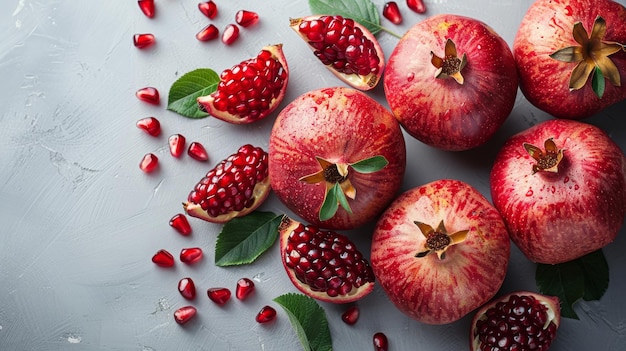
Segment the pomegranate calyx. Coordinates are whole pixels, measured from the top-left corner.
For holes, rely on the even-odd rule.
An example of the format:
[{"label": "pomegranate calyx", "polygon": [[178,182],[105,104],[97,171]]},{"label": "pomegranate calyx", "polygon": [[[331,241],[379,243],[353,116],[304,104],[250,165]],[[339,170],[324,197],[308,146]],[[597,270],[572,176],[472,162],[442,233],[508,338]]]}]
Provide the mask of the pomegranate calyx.
[{"label": "pomegranate calyx", "polygon": [[540,171],[555,173],[558,173],[558,167],[562,160],[564,150],[558,148],[554,142],[553,138],[548,138],[544,143],[544,147],[545,151],[543,151],[538,147],[525,142],[523,145],[525,149],[531,157],[537,161],[532,167],[532,175]]},{"label": "pomegranate calyx", "polygon": [[464,78],[461,73],[461,70],[467,65],[467,58],[465,52],[459,59],[457,52],[455,43],[451,39],[447,39],[446,41],[443,58],[438,56],[431,51],[431,63],[437,70],[435,73],[435,78],[442,78],[442,79],[450,77],[454,79],[457,83],[462,84],[464,83]]},{"label": "pomegranate calyx", "polygon": [[[599,15],[595,20],[592,28],[591,35],[589,35],[580,21],[574,24],[572,33],[575,41],[581,45],[577,46],[571,46],[560,49],[550,55],[550,57],[559,61],[572,63],[577,62],[570,76],[569,85],[570,91],[581,89],[586,83],[589,77],[593,74],[600,74],[605,77],[615,86],[621,86],[620,75],[618,69],[609,56],[622,50],[626,51],[626,45],[615,42],[611,42],[603,40],[607,27],[606,21]],[[599,98],[603,95],[594,89]]]},{"label": "pomegranate calyx", "polygon": [[445,259],[445,251],[452,246],[463,242],[466,238],[469,230],[458,231],[452,234],[448,234],[443,221],[443,219],[439,224],[436,229],[429,225],[418,221],[414,221],[426,239],[424,246],[424,251],[419,252],[415,257],[420,258],[424,257],[432,253],[436,253],[439,259]]}]

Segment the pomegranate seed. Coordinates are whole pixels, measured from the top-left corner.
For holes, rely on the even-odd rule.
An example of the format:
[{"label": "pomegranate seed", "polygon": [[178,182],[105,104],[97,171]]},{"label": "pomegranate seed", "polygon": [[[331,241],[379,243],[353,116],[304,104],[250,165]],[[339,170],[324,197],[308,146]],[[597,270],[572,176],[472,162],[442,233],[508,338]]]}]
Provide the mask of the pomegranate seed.
[{"label": "pomegranate seed", "polygon": [[259,311],[255,319],[259,323],[266,323],[270,322],[274,320],[276,316],[276,311],[273,307],[265,305],[260,311]]},{"label": "pomegranate seed", "polygon": [[356,323],[359,317],[360,311],[357,305],[352,305],[354,306],[350,306],[346,311],[345,310],[341,317],[343,321],[347,324],[352,325]]},{"label": "pomegranate seed", "polygon": [[179,281],[178,285],[178,289],[180,293],[185,299],[192,300],[196,297],[196,290],[195,285],[192,279],[187,277],[188,278],[183,278]]},{"label": "pomegranate seed", "polygon": [[207,161],[208,159],[208,154],[206,150],[202,144],[198,142],[192,142],[189,147],[187,152],[189,156],[196,160],[201,161]]},{"label": "pomegranate seed", "polygon": [[141,119],[136,123],[137,127],[143,130],[150,135],[155,137],[159,135],[161,131],[160,124],[159,120],[154,117],[148,117]]},{"label": "pomegranate seed", "polygon": [[177,158],[181,156],[185,148],[186,140],[186,139],[183,135],[179,134],[174,134],[169,137],[168,140],[170,152],[172,156]]},{"label": "pomegranate seed", "polygon": [[424,3],[423,0],[407,0],[406,2],[408,7],[415,12],[419,14],[422,14],[426,12],[426,8]]},{"label": "pomegranate seed", "polygon": [[389,2],[385,3],[383,10],[383,16],[393,23],[397,25],[401,24],[403,19],[401,13],[397,4],[394,0]]},{"label": "pomegranate seed", "polygon": [[144,14],[146,16],[149,18],[153,18],[155,14],[155,9],[154,0],[138,0],[138,3],[139,7]]},{"label": "pomegranate seed", "polygon": [[142,101],[157,105],[160,103],[160,97],[159,93],[157,89],[153,87],[145,87],[138,90],[137,90],[136,94],[137,98],[141,100]]},{"label": "pomegranate seed", "polygon": [[152,45],[156,42],[155,37],[153,34],[147,33],[143,33],[145,34],[136,34],[133,36],[133,40],[134,46],[140,49],[142,49],[148,47]]},{"label": "pomegranate seed", "polygon": [[219,305],[223,305],[224,304],[230,299],[231,295],[231,293],[229,289],[221,287],[217,287],[215,288],[211,288],[207,290],[207,294],[210,300]]},{"label": "pomegranate seed", "polygon": [[180,213],[175,215],[170,219],[169,224],[169,225],[181,234],[187,237],[190,233],[191,235],[192,230],[187,218],[184,214]]},{"label": "pomegranate seed", "polygon": [[242,278],[238,280],[236,288],[236,295],[237,299],[242,300],[243,300],[253,292],[255,287],[253,281],[247,278]]},{"label": "pomegranate seed", "polygon": [[259,18],[258,14],[255,12],[244,10],[239,10],[236,14],[235,19],[237,24],[241,25],[243,27],[247,27],[253,25],[257,23]]},{"label": "pomegranate seed", "polygon": [[180,325],[182,325],[186,323],[190,320],[196,315],[197,311],[196,307],[190,306],[184,306],[177,309],[174,313],[174,318],[176,322]]},{"label": "pomegranate seed", "polygon": [[173,255],[167,251],[163,249],[160,249],[152,258],[152,262],[159,266],[164,267],[173,267],[175,263]]},{"label": "pomegranate seed", "polygon": [[374,334],[373,338],[373,342],[375,351],[387,351],[388,349],[388,340],[385,334],[381,332],[378,332]]},{"label": "pomegranate seed", "polygon": [[228,24],[230,25],[227,25],[222,35],[222,42],[227,45],[231,45],[233,43],[238,39],[239,35],[239,28],[238,26],[233,24]]},{"label": "pomegranate seed", "polygon": [[185,248],[181,250],[180,257],[181,262],[188,264],[193,264],[199,261],[203,257],[203,253],[202,249],[198,247],[193,247],[195,248]]},{"label": "pomegranate seed", "polygon": [[158,160],[157,156],[151,153],[147,153],[143,158],[139,165],[140,169],[146,173],[149,173],[155,170],[158,165]]},{"label": "pomegranate seed", "polygon": [[201,41],[208,41],[216,39],[219,35],[219,30],[215,25],[211,24],[209,24],[196,34],[196,38]]},{"label": "pomegranate seed", "polygon": [[218,10],[217,6],[215,2],[211,0],[212,1],[203,2],[199,3],[198,6],[199,10],[206,16],[210,19],[212,19],[216,17],[218,12]]}]

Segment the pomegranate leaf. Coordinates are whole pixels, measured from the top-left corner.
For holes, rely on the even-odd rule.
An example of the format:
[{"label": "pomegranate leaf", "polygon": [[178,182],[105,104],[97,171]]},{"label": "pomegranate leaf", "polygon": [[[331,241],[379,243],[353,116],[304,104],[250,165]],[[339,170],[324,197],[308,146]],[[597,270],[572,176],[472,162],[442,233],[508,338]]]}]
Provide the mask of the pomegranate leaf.
[{"label": "pomegranate leaf", "polygon": [[338,209],[337,192],[342,192],[337,182],[334,186],[327,191],[325,198],[320,209],[319,217],[320,221],[324,221],[329,219],[333,217],[337,210]]},{"label": "pomegranate leaf", "polygon": [[376,172],[384,168],[388,163],[385,157],[380,155],[378,156],[374,156],[351,164],[351,167],[356,171],[360,173],[371,173]]},{"label": "pomegranate leaf", "polygon": [[172,85],[169,92],[167,109],[175,112],[183,116],[191,118],[203,118],[208,116],[209,114],[200,110],[197,103],[197,97],[208,95],[215,91],[220,80],[218,74],[211,69],[206,68],[202,68],[191,71],[185,74],[175,81]]},{"label": "pomegranate leaf", "polygon": [[276,240],[278,236],[278,227],[283,216],[268,212],[255,211],[243,217],[234,218],[223,226],[218,236],[215,249],[215,264],[218,266],[228,266],[249,264],[255,261],[259,256],[270,248]]},{"label": "pomegranate leaf", "polygon": [[598,98],[602,98],[603,95],[605,90],[605,79],[603,74],[601,70],[598,66],[595,66],[593,75],[592,80],[592,88],[594,92]]},{"label": "pomegranate leaf", "polygon": [[324,15],[339,15],[344,17],[353,19],[368,29],[372,34],[376,34],[384,29],[381,25],[380,15],[374,3],[370,0],[309,0],[309,6],[313,14]]},{"label": "pomegranate leaf", "polygon": [[555,296],[559,297],[561,308],[561,315],[566,318],[579,319],[574,310],[573,306],[578,300],[582,299],[586,301],[599,300],[603,295],[608,287],[609,277],[609,268],[601,249],[575,260],[555,265],[542,264],[538,264],[536,271],[535,278],[540,291],[543,294]]},{"label": "pomegranate leaf", "polygon": [[332,343],[330,331],[324,310],[315,300],[303,294],[288,293],[277,297],[273,300],[281,306],[285,311],[305,351],[332,351]]}]

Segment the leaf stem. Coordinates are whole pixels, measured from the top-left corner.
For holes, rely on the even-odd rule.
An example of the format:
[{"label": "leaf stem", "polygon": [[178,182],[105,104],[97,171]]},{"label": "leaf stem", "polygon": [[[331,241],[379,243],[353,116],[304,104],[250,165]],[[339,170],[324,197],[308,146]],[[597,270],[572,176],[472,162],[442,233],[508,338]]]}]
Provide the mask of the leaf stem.
[{"label": "leaf stem", "polygon": [[402,37],[402,36],[392,31],[385,27],[381,26],[380,29],[385,32],[397,38],[397,39],[401,39]]}]

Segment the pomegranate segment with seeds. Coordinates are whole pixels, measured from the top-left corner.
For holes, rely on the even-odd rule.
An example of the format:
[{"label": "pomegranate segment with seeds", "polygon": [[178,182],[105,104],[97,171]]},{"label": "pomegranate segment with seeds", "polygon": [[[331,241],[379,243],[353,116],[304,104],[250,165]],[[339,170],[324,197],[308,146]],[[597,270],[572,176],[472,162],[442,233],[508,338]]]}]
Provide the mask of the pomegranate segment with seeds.
[{"label": "pomegranate segment with seeds", "polygon": [[228,288],[220,287],[217,287],[213,288],[209,288],[207,291],[208,298],[215,303],[219,305],[223,305],[229,300],[231,296],[231,292]]},{"label": "pomegranate segment with seeds", "polygon": [[133,42],[134,46],[140,49],[142,49],[148,47],[152,45],[156,42],[155,36],[153,34],[149,33],[143,33],[141,34],[135,34],[133,37]]},{"label": "pomegranate segment with seeds", "polygon": [[157,105],[160,103],[160,97],[159,93],[157,89],[153,87],[145,87],[136,91],[136,97],[140,100],[149,103]]},{"label": "pomegranate segment with seeds", "polygon": [[159,266],[164,267],[173,267],[175,264],[174,258],[172,254],[167,251],[167,250],[162,249],[155,253],[152,258],[152,262]]},{"label": "pomegranate segment with seeds", "polygon": [[288,83],[288,67],[282,48],[282,44],[277,44],[264,47],[256,57],[245,60],[221,73],[219,82],[216,91],[209,95],[203,96],[197,99],[200,109],[219,119],[236,124],[242,124],[251,123],[263,119],[276,109],[284,97]]},{"label": "pomegranate segment with seeds", "polygon": [[177,309],[174,313],[174,318],[176,322],[180,325],[186,324],[188,322],[193,319],[197,313],[197,309],[193,306],[187,305],[189,306],[184,306]]},{"label": "pomegranate segment with seeds", "polygon": [[196,295],[196,289],[194,281],[190,278],[186,277],[181,279],[180,280],[178,284],[178,290],[183,297],[188,300],[192,300],[195,299]]},{"label": "pomegranate segment with seeds", "polygon": [[187,152],[190,157],[198,161],[199,161],[203,162],[208,160],[208,154],[205,148],[201,143],[197,142],[192,142],[189,146]]},{"label": "pomegranate segment with seeds", "polygon": [[197,247],[192,247],[194,248],[183,248],[180,253],[180,261],[186,264],[192,264],[196,263],[201,260],[203,256],[203,252],[201,248]]},{"label": "pomegranate segment with seeds", "polygon": [[253,293],[255,289],[255,285],[253,281],[251,279],[247,278],[242,278],[237,281],[236,289],[236,293],[235,294],[237,299],[242,300],[246,299],[249,295]]},{"label": "pomegranate segment with seeds", "polygon": [[187,202],[183,205],[187,214],[213,223],[224,223],[235,217],[241,217],[255,210],[267,197],[270,191],[268,169],[268,155],[262,148],[246,144],[235,153],[220,162],[203,177],[189,194]]},{"label": "pomegranate segment with seeds", "polygon": [[315,225],[305,225],[285,216],[279,226],[280,246],[283,265],[293,284],[303,293],[318,300],[335,303],[347,303],[356,301],[368,294],[373,290],[375,278],[369,263],[358,250],[352,241],[345,236],[336,232],[320,230]]},{"label": "pomegranate segment with seeds", "polygon": [[210,24],[206,26],[196,34],[196,38],[200,41],[210,41],[216,39],[219,35],[219,30],[214,24]]},{"label": "pomegranate segment with seeds", "polygon": [[215,2],[211,0],[210,1],[202,2],[198,4],[198,9],[199,7],[200,12],[210,19],[212,19],[216,17],[218,13],[218,8]]},{"label": "pomegranate segment with seeds", "polygon": [[158,157],[152,153],[145,154],[141,161],[139,167],[142,171],[146,173],[150,173],[154,171],[157,168],[158,164]]},{"label": "pomegranate segment with seeds", "polygon": [[182,235],[187,236],[191,234],[192,230],[192,229],[189,222],[187,218],[184,214],[180,213],[175,215],[170,219],[169,224],[169,225]]},{"label": "pomegranate segment with seeds", "polygon": [[145,16],[149,18],[153,18],[155,15],[155,7],[154,0],[138,0],[138,5],[140,9],[144,14]]},{"label": "pomegranate segment with seeds", "polygon": [[147,117],[141,119],[136,122],[136,126],[147,133],[148,134],[155,137],[161,134],[161,128],[159,120],[154,117]]},{"label": "pomegranate segment with seeds", "polygon": [[263,307],[262,307],[260,311],[258,313],[255,319],[258,323],[262,323],[260,324],[267,323],[273,321],[276,317],[277,312],[276,311],[273,307],[267,305]]},{"label": "pomegranate segment with seeds", "polygon": [[376,38],[368,29],[351,19],[340,16],[314,15],[290,20],[290,26],[302,39],[306,41],[316,57],[332,72],[343,81],[356,89],[369,90],[375,87],[380,80],[384,66],[384,54]]},{"label": "pomegranate segment with seeds", "polygon": [[228,24],[225,28],[223,33],[222,36],[222,42],[227,45],[231,45],[232,44],[238,39],[239,35],[239,31],[240,31],[238,26],[234,24]]},{"label": "pomegranate segment with seeds", "polygon": [[422,14],[426,12],[426,7],[423,1],[424,0],[406,0],[407,6],[413,11],[419,14]]},{"label": "pomegranate segment with seeds", "polygon": [[402,15],[398,6],[396,2],[395,1],[386,2],[383,8],[383,12],[382,12],[384,17],[394,24],[398,25],[402,23],[403,20]]},{"label": "pomegranate segment with seeds", "polygon": [[259,17],[257,13],[252,11],[243,10],[239,10],[236,14],[235,19],[237,24],[238,24],[243,27],[248,27],[257,23],[259,19]]},{"label": "pomegranate segment with seeds", "polygon": [[179,134],[172,134],[168,139],[169,149],[172,156],[177,158],[181,156],[183,153],[185,149],[186,139],[183,135]]}]

